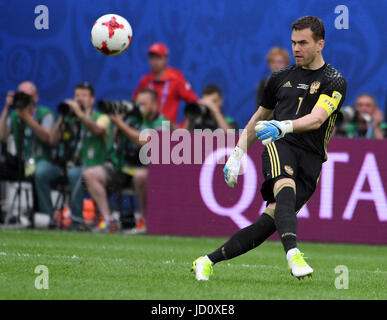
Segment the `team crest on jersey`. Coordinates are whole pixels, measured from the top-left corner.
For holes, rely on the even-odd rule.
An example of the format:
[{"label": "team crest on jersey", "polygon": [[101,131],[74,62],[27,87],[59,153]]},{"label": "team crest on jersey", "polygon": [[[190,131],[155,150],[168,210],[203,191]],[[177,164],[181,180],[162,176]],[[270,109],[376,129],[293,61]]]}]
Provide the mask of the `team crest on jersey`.
[{"label": "team crest on jersey", "polygon": [[312,94],[316,93],[320,86],[320,82],[316,81],[314,81],[310,86],[310,94]]},{"label": "team crest on jersey", "polygon": [[286,172],[290,175],[293,175],[294,172],[293,168],[287,165],[285,165],[284,168]]}]

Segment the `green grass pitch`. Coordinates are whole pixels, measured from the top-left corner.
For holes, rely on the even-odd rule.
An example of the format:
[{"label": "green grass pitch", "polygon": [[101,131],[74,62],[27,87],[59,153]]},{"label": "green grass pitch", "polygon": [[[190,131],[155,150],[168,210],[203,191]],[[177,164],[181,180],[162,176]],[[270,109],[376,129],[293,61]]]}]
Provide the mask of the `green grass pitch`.
[{"label": "green grass pitch", "polygon": [[[280,242],[270,241],[240,257],[217,264],[214,268],[214,275],[209,282],[198,282],[190,272],[191,263],[197,257],[214,249],[223,243],[225,239],[159,236],[133,236],[118,234],[102,234],[25,230],[21,231],[8,231],[0,231],[0,299],[165,299],[169,300],[200,299],[378,299],[387,299],[387,246],[348,245],[311,243],[301,242],[299,246],[315,271],[313,277],[298,281],[289,274],[283,250]],[[35,289],[35,279],[40,275],[33,273],[38,265],[46,265],[49,272],[47,291]],[[344,265],[348,268],[348,289],[335,289],[335,278],[341,275],[335,273],[335,266]]]}]

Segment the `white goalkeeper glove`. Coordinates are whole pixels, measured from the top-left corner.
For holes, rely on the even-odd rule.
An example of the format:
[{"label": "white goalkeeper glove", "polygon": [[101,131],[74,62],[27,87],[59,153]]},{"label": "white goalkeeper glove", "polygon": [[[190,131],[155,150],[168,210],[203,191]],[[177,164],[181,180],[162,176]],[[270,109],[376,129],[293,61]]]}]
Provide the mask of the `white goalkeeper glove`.
[{"label": "white goalkeeper glove", "polygon": [[239,147],[235,147],[227,161],[223,169],[225,180],[228,185],[228,186],[233,188],[237,181],[238,176],[241,164],[241,160],[245,152]]},{"label": "white goalkeeper glove", "polygon": [[291,120],[281,121],[272,120],[268,121],[260,121],[256,123],[255,129],[257,137],[261,140],[264,145],[266,145],[285,136],[285,134],[293,132],[293,124]]}]

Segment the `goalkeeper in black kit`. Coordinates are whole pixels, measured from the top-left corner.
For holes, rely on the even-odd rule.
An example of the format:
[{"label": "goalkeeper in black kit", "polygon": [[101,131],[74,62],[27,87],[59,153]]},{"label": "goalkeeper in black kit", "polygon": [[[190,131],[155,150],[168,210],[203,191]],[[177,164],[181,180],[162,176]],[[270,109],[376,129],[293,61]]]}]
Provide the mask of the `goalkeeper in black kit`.
[{"label": "goalkeeper in black kit", "polygon": [[197,280],[208,280],[213,272],[213,265],[221,261],[234,258],[258,246],[277,230],[283,245],[291,274],[299,279],[313,274],[313,269],[306,263],[303,253],[297,248],[297,213],[313,194],[319,179],[322,165],[327,159],[327,147],[340,108],[344,101],[346,92],[346,82],[342,75],[333,67],[325,62],[322,56],[325,34],[323,22],[318,17],[306,16],[299,19],[292,24],[292,49],[296,64],[285,68],[272,74],[265,88],[262,103],[245,128],[236,146],[223,169],[226,183],[232,188],[236,184],[243,156],[249,147],[258,139],[266,146],[262,154],[262,164],[264,179],[261,189],[262,198],[268,203],[264,212],[255,223],[237,232],[225,243],[213,252],[198,258],[191,264]]}]

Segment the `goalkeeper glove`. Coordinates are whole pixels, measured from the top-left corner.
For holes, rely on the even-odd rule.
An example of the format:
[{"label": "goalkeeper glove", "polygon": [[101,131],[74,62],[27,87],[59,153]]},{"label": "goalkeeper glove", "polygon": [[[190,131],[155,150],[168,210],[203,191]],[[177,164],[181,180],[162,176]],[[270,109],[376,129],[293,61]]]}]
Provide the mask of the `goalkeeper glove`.
[{"label": "goalkeeper glove", "polygon": [[256,123],[255,129],[257,137],[261,140],[264,145],[266,145],[285,136],[285,134],[293,132],[293,124],[291,120],[281,121],[272,120],[268,121],[260,121]]},{"label": "goalkeeper glove", "polygon": [[236,147],[235,147],[227,161],[224,167],[223,171],[226,183],[228,184],[228,186],[233,188],[237,181],[238,176],[241,164],[241,160],[245,152],[240,148],[238,146]]}]

